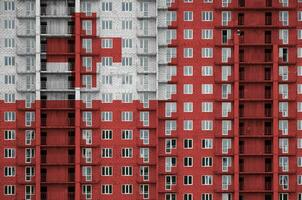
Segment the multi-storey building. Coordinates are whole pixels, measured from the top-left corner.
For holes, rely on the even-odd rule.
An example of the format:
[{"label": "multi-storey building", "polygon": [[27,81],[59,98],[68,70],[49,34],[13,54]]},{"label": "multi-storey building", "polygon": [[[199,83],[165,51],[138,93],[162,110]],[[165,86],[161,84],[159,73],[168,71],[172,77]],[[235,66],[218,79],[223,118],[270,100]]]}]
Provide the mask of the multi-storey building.
[{"label": "multi-storey building", "polygon": [[302,0],[297,0],[0,0],[0,7],[0,133],[0,200],[89,200],[131,200],[135,199],[172,200],[302,200],[302,13]]}]

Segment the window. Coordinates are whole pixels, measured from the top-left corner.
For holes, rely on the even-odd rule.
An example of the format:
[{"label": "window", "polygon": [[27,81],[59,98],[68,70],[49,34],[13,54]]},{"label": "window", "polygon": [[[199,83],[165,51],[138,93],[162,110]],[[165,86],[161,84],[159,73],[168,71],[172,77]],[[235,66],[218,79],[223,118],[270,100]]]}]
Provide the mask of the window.
[{"label": "window", "polygon": [[113,167],[109,166],[102,166],[101,169],[101,175],[104,176],[112,176],[113,174]]},{"label": "window", "polygon": [[113,136],[112,130],[102,130],[101,136],[102,140],[111,140]]},{"label": "window", "polygon": [[113,152],[112,148],[102,148],[101,151],[101,157],[104,158],[112,158],[113,154]]},{"label": "window", "polygon": [[8,85],[11,84],[15,84],[15,75],[5,75],[4,78],[4,83]]},{"label": "window", "polygon": [[15,130],[5,130],[4,133],[4,140],[15,140],[16,138],[16,134]]},{"label": "window", "polygon": [[297,58],[302,58],[302,48],[300,47],[298,48],[297,49]]},{"label": "window", "polygon": [[101,112],[101,120],[104,121],[112,121],[113,117],[113,113],[108,111],[103,111],[105,112]]},{"label": "window", "polygon": [[297,147],[298,149],[302,149],[302,138],[297,138]]},{"label": "window", "polygon": [[127,12],[132,11],[132,2],[122,2],[122,9],[120,10],[125,11],[129,11]]},{"label": "window", "polygon": [[83,166],[82,169],[82,174],[85,178],[85,181],[92,181],[92,167],[90,166]]},{"label": "window", "polygon": [[184,120],[183,123],[183,127],[184,125],[183,129],[187,131],[189,131],[193,130],[193,120]]},{"label": "window", "polygon": [[[213,195],[210,193],[202,193],[201,198],[201,200],[213,200]],[[221,199],[226,200],[224,198]]]},{"label": "window", "polygon": [[14,177],[16,173],[16,171],[15,167],[11,166],[5,166],[4,169],[4,176],[7,177]]},{"label": "window", "polygon": [[184,139],[184,149],[193,149],[193,139]]},{"label": "window", "polygon": [[86,145],[88,145],[92,144],[92,130],[82,130],[82,138],[85,142]]},{"label": "window", "polygon": [[213,76],[213,67],[211,66],[202,66],[201,71],[202,71],[201,75],[202,73],[202,76]]},{"label": "window", "polygon": [[193,48],[184,48],[184,58],[193,58]]},{"label": "window", "polygon": [[15,103],[15,94],[13,93],[5,93],[4,96],[4,102],[7,103]]},{"label": "window", "polygon": [[7,48],[14,48],[15,46],[15,39],[13,38],[5,38],[4,41],[4,47]]},{"label": "window", "polygon": [[123,183],[122,187],[121,191],[122,189],[121,193],[124,194],[132,194],[132,189],[133,191],[132,186],[131,184],[124,184]]},{"label": "window", "polygon": [[133,154],[133,149],[131,148],[122,148],[121,153],[121,157],[124,158],[132,158]]},{"label": "window", "polygon": [[131,130],[122,130],[121,133],[121,139],[124,140],[132,140],[133,136],[133,131]]},{"label": "window", "polygon": [[228,25],[231,20],[231,13],[232,15],[231,11],[223,11],[222,14],[222,26],[228,26]]},{"label": "window", "polygon": [[4,195],[15,195],[15,189],[16,191],[15,186],[16,185],[5,185],[4,188]]},{"label": "window", "polygon": [[213,3],[213,0],[203,0],[204,3]]},{"label": "window", "polygon": [[302,11],[298,11],[297,14],[297,19],[298,21],[302,21]]},{"label": "window", "polygon": [[83,20],[82,23],[82,29],[85,31],[86,35],[92,35],[92,21],[90,20]]},{"label": "window", "polygon": [[201,38],[205,40],[208,40],[213,39],[213,29],[202,29],[202,33]]},{"label": "window", "polygon": [[193,39],[193,30],[191,29],[184,29],[184,39],[191,40],[189,39]]},{"label": "window", "polygon": [[288,11],[279,11],[279,22],[280,20],[283,26],[288,26],[289,24],[289,15]]},{"label": "window", "polygon": [[212,157],[202,157],[201,164],[202,167],[212,167],[213,163],[213,161]]},{"label": "window", "polygon": [[112,194],[113,190],[113,186],[109,184],[103,184],[101,185],[102,191],[101,189],[102,194],[106,194],[107,195]]},{"label": "window", "polygon": [[87,199],[92,199],[92,186],[90,185],[82,185],[82,193],[85,197]]},{"label": "window", "polygon": [[121,114],[121,121],[127,122],[132,121],[133,121],[133,112],[127,111],[123,111]]},{"label": "window", "polygon": [[111,103],[113,98],[113,97],[112,93],[103,93],[101,96],[102,103]]},{"label": "window", "polygon": [[101,62],[103,67],[104,66],[112,66],[113,62],[113,58],[111,57],[102,57]]},{"label": "window", "polygon": [[297,175],[297,185],[302,185],[302,175]]},{"label": "window", "polygon": [[302,39],[302,29],[298,29],[297,32],[297,39],[300,40]]},{"label": "window", "polygon": [[82,48],[85,49],[86,54],[87,53],[91,53],[92,51],[92,39],[82,39]]},{"label": "window", "polygon": [[142,140],[144,145],[148,145],[149,143],[149,130],[141,129],[140,132],[140,140]]},{"label": "window", "polygon": [[201,54],[202,58],[212,58],[213,56],[213,48],[202,48],[202,56]]},{"label": "window", "polygon": [[15,29],[15,20],[4,20],[4,29]]},{"label": "window", "polygon": [[13,148],[5,148],[4,151],[4,158],[15,158],[16,154],[16,150]]},{"label": "window", "polygon": [[213,21],[213,12],[211,11],[203,11],[202,14],[202,21]]},{"label": "window", "polygon": [[208,175],[205,175],[201,177],[201,184],[204,185],[212,185],[212,176]]},{"label": "window", "polygon": [[132,66],[133,61],[132,57],[122,57],[122,66]]},{"label": "window", "polygon": [[302,157],[297,157],[297,167],[302,167]]},{"label": "window", "polygon": [[193,21],[193,12],[191,11],[184,11],[184,21]]},{"label": "window", "polygon": [[201,108],[202,112],[213,112],[213,102],[202,102],[202,110]]},{"label": "window", "polygon": [[184,102],[184,112],[193,112],[193,102]]},{"label": "window", "polygon": [[122,166],[121,169],[121,175],[124,176],[132,176],[133,174],[133,170],[132,166]]},{"label": "window", "polygon": [[15,66],[15,57],[13,56],[4,56],[4,65],[7,66]]},{"label": "window", "polygon": [[16,120],[16,116],[15,112],[4,112],[4,121],[8,122],[12,122]]},{"label": "window", "polygon": [[183,71],[184,76],[193,76],[193,66],[184,66]]},{"label": "window", "polygon": [[133,81],[132,76],[133,75],[122,75],[122,85],[126,85],[134,83],[131,81]]},{"label": "window", "polygon": [[211,84],[202,84],[202,94],[213,94],[213,85]]},{"label": "window", "polygon": [[133,101],[133,97],[132,93],[122,93],[122,103],[132,103]]},{"label": "window", "polygon": [[183,197],[183,200],[193,200],[193,194],[187,193],[185,193]]},{"label": "window", "polygon": [[14,0],[7,0],[5,1],[4,2],[4,11],[14,11],[15,9],[15,4]]},{"label": "window", "polygon": [[101,47],[104,48],[113,48],[113,40],[111,39],[103,39],[100,41],[102,41],[101,43]]},{"label": "window", "polygon": [[192,167],[193,165],[193,157],[184,157],[184,167]]},{"label": "window", "polygon": [[113,79],[112,75],[102,75],[101,80],[102,84],[105,85],[112,85],[112,79]]},{"label": "window", "polygon": [[182,93],[187,94],[193,94],[193,85],[191,84],[186,84],[182,85],[184,86],[184,92]]},{"label": "window", "polygon": [[132,48],[132,43],[133,45],[132,39],[122,39],[122,48]]},{"label": "window", "polygon": [[112,28],[113,24],[112,26],[113,22],[110,20],[102,20],[101,23],[101,29],[104,30],[112,30]]},{"label": "window", "polygon": [[211,139],[202,139],[201,142],[201,148],[204,149],[212,149],[213,147],[213,140]]},{"label": "window", "polygon": [[201,123],[201,130],[208,131],[213,130],[213,121],[211,120],[202,120]]},{"label": "window", "polygon": [[185,175],[184,178],[184,185],[192,185],[193,183],[193,176],[191,175]]},{"label": "window", "polygon": [[102,11],[112,11],[112,2],[102,2],[102,7],[101,5]]},{"label": "window", "polygon": [[83,57],[82,59],[82,63],[83,67],[85,67],[87,71],[91,71],[92,69],[92,57]]},{"label": "window", "polygon": [[122,20],[122,30],[132,30],[132,20]]}]

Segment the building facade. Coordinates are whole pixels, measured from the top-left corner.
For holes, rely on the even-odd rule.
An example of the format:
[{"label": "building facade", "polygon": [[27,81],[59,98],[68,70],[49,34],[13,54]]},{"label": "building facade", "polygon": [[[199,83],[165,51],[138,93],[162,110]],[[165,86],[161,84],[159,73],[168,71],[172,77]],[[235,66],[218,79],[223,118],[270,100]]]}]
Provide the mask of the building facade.
[{"label": "building facade", "polygon": [[83,0],[0,0],[0,7],[0,163],[0,200],[128,200],[139,199],[162,200],[302,200],[302,0]]}]

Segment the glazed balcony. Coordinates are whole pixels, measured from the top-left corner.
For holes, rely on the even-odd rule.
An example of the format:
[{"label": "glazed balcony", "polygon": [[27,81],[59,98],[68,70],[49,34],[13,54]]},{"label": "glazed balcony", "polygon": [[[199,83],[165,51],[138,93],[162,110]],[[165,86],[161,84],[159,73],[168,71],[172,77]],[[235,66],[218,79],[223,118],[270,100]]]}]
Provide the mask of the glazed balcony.
[{"label": "glazed balcony", "polygon": [[41,90],[50,91],[63,91],[61,92],[65,91],[72,90],[70,91],[74,90],[74,82],[72,81],[59,82],[55,82],[41,81]]}]

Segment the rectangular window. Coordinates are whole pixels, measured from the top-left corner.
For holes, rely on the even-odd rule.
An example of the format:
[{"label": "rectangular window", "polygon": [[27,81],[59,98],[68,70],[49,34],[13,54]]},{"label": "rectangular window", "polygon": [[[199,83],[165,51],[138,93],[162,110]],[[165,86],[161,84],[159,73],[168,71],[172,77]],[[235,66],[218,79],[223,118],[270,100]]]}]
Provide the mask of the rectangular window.
[{"label": "rectangular window", "polygon": [[202,14],[202,21],[213,21],[213,12],[211,11],[203,11]]},{"label": "rectangular window", "polygon": [[202,71],[201,75],[204,76],[213,76],[213,67],[211,66],[202,66],[201,72]]},{"label": "rectangular window", "polygon": [[202,94],[213,94],[213,84],[202,84]]},{"label": "rectangular window", "polygon": [[4,112],[4,121],[9,122],[15,121],[16,119],[16,113],[14,112]]},{"label": "rectangular window", "polygon": [[213,129],[213,121],[211,120],[202,120],[201,123],[201,130],[206,131],[214,130]]},{"label": "rectangular window", "polygon": [[4,151],[4,158],[15,158],[16,154],[16,152],[15,148],[5,148]]},{"label": "rectangular window", "polygon": [[103,39],[100,41],[102,41],[101,43],[101,47],[104,48],[113,48],[113,40],[111,39]]},{"label": "rectangular window", "polygon": [[184,39],[190,40],[193,39],[193,29],[184,29]]},{"label": "rectangular window", "polygon": [[213,29],[202,29],[202,33],[201,38],[205,40],[208,40],[213,39]]},{"label": "rectangular window", "polygon": [[183,71],[183,75],[186,76],[193,76],[193,66],[184,66]]},{"label": "rectangular window", "polygon": [[101,135],[102,140],[112,140],[113,134],[112,130],[102,130]]},{"label": "rectangular window", "polygon": [[16,171],[15,167],[11,166],[5,166],[4,169],[4,176],[7,177],[14,177],[16,173]]},{"label": "rectangular window", "polygon": [[101,29],[104,30],[112,30],[113,22],[110,20],[102,20],[101,23]]},{"label": "rectangular window", "polygon": [[102,166],[101,169],[101,176],[112,176],[113,174],[113,167],[109,166]]},{"label": "rectangular window", "polygon": [[104,121],[112,121],[113,117],[113,113],[108,111],[103,111],[105,112],[101,112],[101,120]]},{"label": "rectangular window", "polygon": [[193,12],[191,11],[184,11],[184,21],[193,21]]},{"label": "rectangular window", "polygon": [[15,187],[17,186],[13,185],[5,185],[4,188],[4,195],[15,195],[16,189]]},{"label": "rectangular window", "polygon": [[4,140],[15,140],[16,138],[16,134],[15,130],[5,130],[4,133]]},{"label": "rectangular window", "polygon": [[184,58],[193,58],[193,48],[184,48]]},{"label": "rectangular window", "polygon": [[204,58],[212,58],[213,56],[213,48],[202,48],[202,53],[201,57]]},{"label": "rectangular window", "polygon": [[132,11],[132,2],[122,2],[122,9],[120,10],[127,12]]},{"label": "rectangular window", "polygon": [[112,11],[112,2],[102,2],[101,8],[103,9],[101,10],[107,12],[105,11],[109,12],[107,11]]},{"label": "rectangular window", "polygon": [[132,121],[133,121],[133,112],[128,111],[125,111],[121,112],[121,121],[127,122]]},{"label": "rectangular window", "polygon": [[133,131],[131,130],[122,130],[121,133],[121,139],[124,140],[132,140],[133,138]]}]

